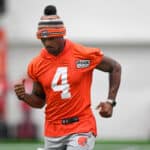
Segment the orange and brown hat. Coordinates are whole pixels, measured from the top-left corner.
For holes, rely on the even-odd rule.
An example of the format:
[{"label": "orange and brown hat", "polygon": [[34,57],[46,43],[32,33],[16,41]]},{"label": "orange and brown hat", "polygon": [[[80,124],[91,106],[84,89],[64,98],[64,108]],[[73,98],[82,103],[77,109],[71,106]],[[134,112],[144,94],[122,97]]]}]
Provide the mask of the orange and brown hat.
[{"label": "orange and brown hat", "polygon": [[37,38],[39,39],[44,38],[57,37],[61,37],[65,36],[66,32],[66,29],[63,22],[59,16],[57,15],[57,11],[55,6],[51,5],[48,5],[44,10],[44,16],[42,16],[39,23],[38,24]]}]

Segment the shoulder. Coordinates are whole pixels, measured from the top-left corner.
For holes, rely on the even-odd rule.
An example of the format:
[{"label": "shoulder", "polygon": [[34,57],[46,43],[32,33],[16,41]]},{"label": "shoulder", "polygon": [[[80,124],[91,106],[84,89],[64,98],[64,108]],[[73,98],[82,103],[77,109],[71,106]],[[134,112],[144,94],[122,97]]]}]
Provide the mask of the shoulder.
[{"label": "shoulder", "polygon": [[92,47],[88,47],[80,44],[74,43],[72,43],[73,53],[74,55],[78,57],[89,58],[89,59],[96,56],[103,56],[103,53],[101,49],[100,48]]},{"label": "shoulder", "polygon": [[40,60],[41,60],[40,55],[39,55],[35,57],[31,59],[31,60],[28,65],[28,67],[32,67],[30,66],[34,67],[32,66],[37,66]]},{"label": "shoulder", "polygon": [[27,72],[30,77],[33,75],[37,74],[40,62],[41,62],[41,58],[40,54],[38,55],[31,59],[32,60],[28,63],[27,68]]},{"label": "shoulder", "polygon": [[44,47],[43,49],[41,49],[40,53],[36,56],[32,58],[28,65],[28,67],[32,66],[36,66],[35,67],[39,65],[41,62],[42,60],[43,62],[43,54],[45,51]]}]

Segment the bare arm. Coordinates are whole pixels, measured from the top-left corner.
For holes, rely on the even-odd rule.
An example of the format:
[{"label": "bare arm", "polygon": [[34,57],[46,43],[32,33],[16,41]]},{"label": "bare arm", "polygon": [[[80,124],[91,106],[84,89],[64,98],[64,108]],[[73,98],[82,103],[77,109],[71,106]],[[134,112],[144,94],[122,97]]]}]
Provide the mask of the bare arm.
[{"label": "bare arm", "polygon": [[[114,101],[115,101],[119,87],[121,78],[121,68],[120,64],[116,61],[108,57],[104,56],[100,64],[98,65],[97,65],[96,69],[106,72],[110,73],[109,74],[109,86],[108,99],[110,99]],[[105,102],[101,102],[97,107],[98,111],[99,109],[99,114],[103,117],[107,118],[112,116],[113,110],[113,106],[108,100]]]},{"label": "bare arm", "polygon": [[24,83],[18,84],[16,84],[14,88],[15,88],[15,92],[18,98],[19,99],[25,102],[32,107],[37,108],[42,108],[45,104],[45,94],[41,85],[39,84],[41,83],[35,82],[33,84],[33,89],[31,94],[29,94],[25,92]]},{"label": "bare arm", "polygon": [[98,65],[97,65],[96,69],[106,72],[110,73],[109,74],[109,86],[108,99],[110,99],[115,100],[116,98],[120,83],[121,77],[121,68],[120,64],[116,61],[108,57],[104,56],[100,64]]}]

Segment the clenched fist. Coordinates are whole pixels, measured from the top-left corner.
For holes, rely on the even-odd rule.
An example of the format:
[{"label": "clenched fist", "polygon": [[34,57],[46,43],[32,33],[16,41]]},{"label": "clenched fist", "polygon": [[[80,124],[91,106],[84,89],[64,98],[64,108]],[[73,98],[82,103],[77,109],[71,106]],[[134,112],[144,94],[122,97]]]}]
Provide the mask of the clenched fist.
[{"label": "clenched fist", "polygon": [[24,85],[25,79],[22,80],[22,81],[14,85],[14,90],[18,98],[18,99],[23,100],[24,100],[25,94],[25,86]]},{"label": "clenched fist", "polygon": [[103,117],[107,118],[112,116],[113,111],[113,107],[110,103],[106,102],[101,102],[96,108],[99,112],[99,114]]}]

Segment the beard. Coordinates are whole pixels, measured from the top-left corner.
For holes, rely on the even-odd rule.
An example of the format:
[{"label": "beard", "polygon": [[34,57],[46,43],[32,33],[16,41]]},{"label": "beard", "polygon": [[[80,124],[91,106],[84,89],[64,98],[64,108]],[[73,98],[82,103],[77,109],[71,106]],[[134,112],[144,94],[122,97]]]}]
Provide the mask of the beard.
[{"label": "beard", "polygon": [[46,47],[46,48],[49,53],[56,56],[63,50],[60,50],[60,48],[56,48],[49,46]]}]

